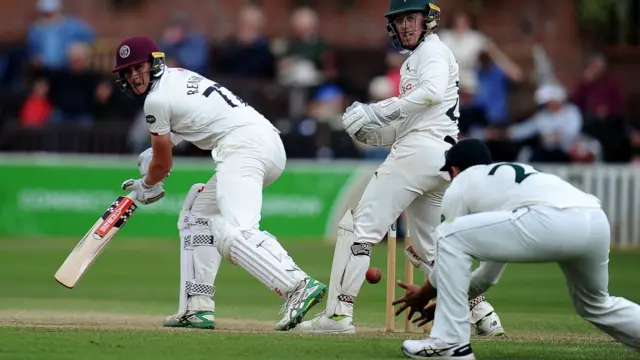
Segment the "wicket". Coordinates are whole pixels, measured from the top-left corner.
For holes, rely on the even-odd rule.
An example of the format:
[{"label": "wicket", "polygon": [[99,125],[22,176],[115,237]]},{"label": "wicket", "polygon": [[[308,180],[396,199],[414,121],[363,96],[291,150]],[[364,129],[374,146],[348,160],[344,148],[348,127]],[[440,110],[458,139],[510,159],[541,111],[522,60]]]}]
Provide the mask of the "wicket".
[{"label": "wicket", "polygon": [[[397,248],[396,244],[397,240],[397,223],[394,222],[389,228],[387,242],[387,260],[386,289],[386,321],[385,332],[395,332],[395,310],[392,303],[395,298],[396,276],[396,266]],[[414,266],[405,256],[404,267],[404,280],[408,283],[413,283],[414,279]],[[412,329],[412,325],[407,313],[405,317],[404,328],[405,332],[410,332]],[[405,246],[411,245],[411,238],[407,227],[405,242]]]}]

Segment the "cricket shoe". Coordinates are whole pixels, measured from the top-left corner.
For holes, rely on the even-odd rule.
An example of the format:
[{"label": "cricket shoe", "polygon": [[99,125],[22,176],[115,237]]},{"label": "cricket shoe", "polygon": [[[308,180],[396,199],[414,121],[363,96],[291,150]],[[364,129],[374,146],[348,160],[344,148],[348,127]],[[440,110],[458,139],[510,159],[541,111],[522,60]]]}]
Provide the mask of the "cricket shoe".
[{"label": "cricket shoe", "polygon": [[495,312],[492,312],[487,315],[474,324],[472,326],[476,334],[480,336],[488,336],[501,337],[505,335],[505,331],[501,324],[500,318],[498,316]]},{"label": "cricket shoe", "polygon": [[353,317],[342,315],[335,315],[329,318],[326,314],[326,311],[323,311],[310,320],[302,322],[294,330],[294,332],[307,333],[336,334],[355,334],[355,327],[353,324]]},{"label": "cricket shoe", "polygon": [[473,353],[470,343],[458,344],[449,344],[437,338],[430,337],[422,340],[408,340],[404,341],[401,347],[404,355],[413,359],[432,359],[445,360],[449,359],[464,360],[474,360],[476,359]]},{"label": "cricket shoe", "polygon": [[187,328],[210,329],[215,329],[214,312],[210,311],[188,311],[184,316],[180,317],[176,315],[172,315],[166,318],[163,322],[163,327],[180,327]]},{"label": "cricket shoe", "polygon": [[469,319],[475,333],[480,336],[493,336],[497,337],[506,335],[500,320],[492,305],[485,299],[484,295],[481,295],[469,301]]},{"label": "cricket shoe", "polygon": [[299,324],[310,309],[314,306],[321,302],[326,293],[327,289],[326,285],[310,277],[307,277],[299,283],[297,287],[291,292],[287,300],[283,305],[280,312],[283,317],[276,325],[276,330],[281,331],[287,331],[294,328]]}]

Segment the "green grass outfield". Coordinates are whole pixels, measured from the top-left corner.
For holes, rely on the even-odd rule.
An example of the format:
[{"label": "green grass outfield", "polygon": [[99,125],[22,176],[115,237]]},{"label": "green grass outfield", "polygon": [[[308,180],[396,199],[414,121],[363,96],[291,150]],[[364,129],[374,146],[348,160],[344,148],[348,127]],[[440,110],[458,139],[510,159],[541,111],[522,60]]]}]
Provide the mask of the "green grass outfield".
[{"label": "green grass outfield", "polygon": [[[217,279],[217,318],[219,329],[214,331],[165,329],[159,325],[163,317],[176,311],[178,286],[178,241],[154,240],[135,240],[119,237],[113,241],[74,290],[65,289],[55,282],[53,275],[78,240],[0,240],[0,359],[50,360],[61,359],[140,359],[144,360],[183,359],[401,359],[400,344],[406,338],[420,338],[422,334],[383,333],[385,290],[384,281],[376,285],[365,284],[357,301],[355,322],[361,331],[355,336],[313,336],[273,332],[281,300],[238,267],[224,263]],[[474,339],[473,346],[478,359],[510,359],[632,359],[639,358],[601,333],[574,313],[559,269],[554,264],[510,265],[500,284],[486,294],[498,311],[509,336],[502,340]],[[611,293],[640,303],[640,288],[638,278],[640,254],[614,253],[611,260]],[[305,271],[328,283],[333,248],[325,244],[287,244],[286,248]],[[372,264],[385,269],[386,250],[381,246],[374,248]],[[402,261],[399,253],[397,276],[403,276]],[[309,318],[324,307],[324,303],[312,310]],[[396,330],[402,330],[402,319],[397,320]],[[422,276],[416,272],[416,281],[422,281]]]}]

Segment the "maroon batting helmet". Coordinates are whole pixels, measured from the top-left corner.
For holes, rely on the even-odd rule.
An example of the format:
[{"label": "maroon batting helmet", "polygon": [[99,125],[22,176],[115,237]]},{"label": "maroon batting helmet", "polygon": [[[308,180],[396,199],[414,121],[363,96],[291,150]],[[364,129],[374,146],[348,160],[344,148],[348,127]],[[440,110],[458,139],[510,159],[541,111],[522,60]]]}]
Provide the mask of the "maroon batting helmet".
[{"label": "maroon batting helmet", "polygon": [[158,78],[163,74],[165,65],[165,57],[153,40],[145,36],[136,36],[123,40],[118,46],[116,53],[116,64],[113,73],[119,73],[119,77],[117,81],[118,85],[124,90],[131,90],[129,85],[126,80],[124,70],[132,66],[146,62],[151,63],[151,82]]}]

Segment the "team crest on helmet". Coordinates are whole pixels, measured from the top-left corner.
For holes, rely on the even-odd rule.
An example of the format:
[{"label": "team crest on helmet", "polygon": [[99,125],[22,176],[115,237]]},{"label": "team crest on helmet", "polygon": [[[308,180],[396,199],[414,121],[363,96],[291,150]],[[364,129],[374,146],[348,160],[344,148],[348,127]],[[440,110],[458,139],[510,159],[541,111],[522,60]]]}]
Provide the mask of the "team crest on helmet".
[{"label": "team crest on helmet", "polygon": [[130,54],[131,53],[130,49],[128,45],[123,45],[119,50],[119,54],[121,58],[127,58]]}]

